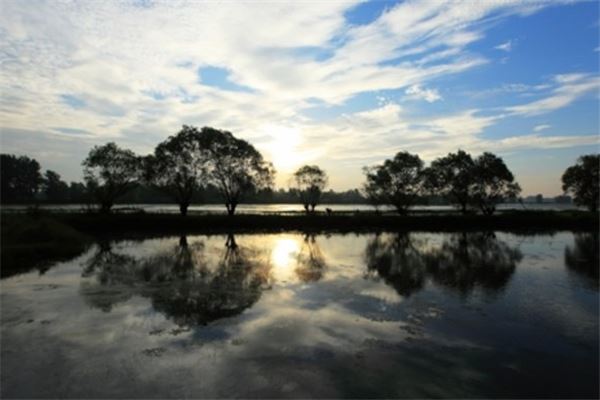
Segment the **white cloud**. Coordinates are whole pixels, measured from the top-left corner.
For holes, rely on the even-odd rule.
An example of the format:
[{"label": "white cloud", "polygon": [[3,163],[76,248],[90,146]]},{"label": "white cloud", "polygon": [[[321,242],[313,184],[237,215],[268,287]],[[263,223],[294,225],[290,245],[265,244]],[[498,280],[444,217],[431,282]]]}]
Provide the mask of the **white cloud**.
[{"label": "white cloud", "polygon": [[412,99],[422,99],[430,103],[437,101],[442,99],[442,98],[437,89],[424,89],[419,85],[413,85],[405,90],[405,94]]},{"label": "white cloud", "polygon": [[535,131],[533,132],[539,132],[543,130],[547,129],[551,127],[551,125],[545,124],[539,124],[541,125],[536,125],[533,130]]},{"label": "white cloud", "polygon": [[506,52],[510,52],[512,49],[512,41],[510,40],[507,41],[494,47],[495,49]]},{"label": "white cloud", "polygon": [[600,89],[600,77],[589,74],[565,74],[554,76],[554,87],[551,93],[547,97],[526,104],[508,107],[505,109],[510,113],[514,115],[534,116],[552,111],[567,106],[581,97],[591,92],[598,92]]}]

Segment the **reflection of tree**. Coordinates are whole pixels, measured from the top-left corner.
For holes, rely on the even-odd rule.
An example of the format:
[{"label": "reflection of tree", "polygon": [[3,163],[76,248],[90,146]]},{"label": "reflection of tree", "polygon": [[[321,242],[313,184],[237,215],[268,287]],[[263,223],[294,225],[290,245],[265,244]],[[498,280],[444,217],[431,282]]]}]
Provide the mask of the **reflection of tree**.
[{"label": "reflection of tree", "polygon": [[568,269],[575,272],[588,279],[591,286],[597,288],[599,287],[600,254],[600,236],[597,231],[592,233],[579,233],[575,234],[574,247],[567,246],[564,253],[565,263]]},{"label": "reflection of tree", "polygon": [[326,261],[316,240],[316,236],[313,234],[306,234],[296,261],[298,265],[295,271],[299,279],[303,282],[316,282],[322,278],[326,265]]},{"label": "reflection of tree", "polygon": [[178,245],[158,255],[139,259],[115,253],[104,247],[93,260],[94,268],[85,270],[85,275],[97,277],[95,283],[84,288],[84,295],[91,295],[90,304],[109,311],[112,305],[105,295],[108,291],[99,289],[111,289],[131,295],[136,294],[150,298],[155,309],[173,320],[180,325],[205,324],[214,320],[238,314],[255,303],[260,297],[262,291],[269,278],[269,269],[260,256],[254,249],[238,246],[233,235],[229,235],[222,255],[216,258],[206,254],[203,243],[188,244],[186,238],[182,237]]},{"label": "reflection of tree", "polygon": [[391,286],[402,296],[409,296],[422,288],[425,280],[426,267],[424,254],[417,248],[414,240],[409,233],[400,233],[386,237],[378,235],[367,243],[365,251],[367,266],[370,273],[376,272],[387,284]]},{"label": "reflection of tree", "polygon": [[518,249],[511,248],[492,234],[486,233],[467,233],[453,234],[437,248],[426,246],[426,241],[414,239],[409,233],[399,233],[388,237],[378,235],[368,243],[365,251],[367,267],[370,272],[376,271],[379,276],[402,296],[408,296],[422,289],[427,278],[441,285],[458,291],[463,294],[469,294],[476,286],[488,291],[496,291],[502,289],[511,277],[517,262],[523,257]]},{"label": "reflection of tree", "polygon": [[476,287],[480,287],[488,291],[497,291],[502,289],[506,284],[514,271],[517,262],[521,260],[522,256],[521,252],[517,249],[509,247],[505,242],[497,239],[493,233],[463,233],[452,234],[449,239],[444,242],[440,249],[431,253],[429,263],[429,272],[435,282],[459,291],[463,294],[467,294]]}]

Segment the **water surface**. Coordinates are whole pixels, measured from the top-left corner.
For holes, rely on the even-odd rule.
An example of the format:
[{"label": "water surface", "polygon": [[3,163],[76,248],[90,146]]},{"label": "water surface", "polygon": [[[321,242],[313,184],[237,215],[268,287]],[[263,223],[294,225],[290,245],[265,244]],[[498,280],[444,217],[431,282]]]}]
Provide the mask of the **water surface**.
[{"label": "water surface", "polygon": [[299,234],[195,236],[98,243],[76,259],[56,264],[42,274],[36,271],[1,280],[1,397],[100,397],[104,398],[227,397],[598,397],[598,235],[566,232],[542,236],[518,236],[500,233],[476,232],[439,234],[401,233],[314,236]]}]

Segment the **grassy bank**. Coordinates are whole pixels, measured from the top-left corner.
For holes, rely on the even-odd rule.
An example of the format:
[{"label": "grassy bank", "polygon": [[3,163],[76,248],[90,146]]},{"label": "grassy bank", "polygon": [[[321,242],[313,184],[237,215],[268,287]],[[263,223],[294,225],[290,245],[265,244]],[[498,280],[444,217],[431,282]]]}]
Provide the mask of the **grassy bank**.
[{"label": "grassy bank", "polygon": [[57,218],[45,215],[41,216],[33,216],[24,214],[18,215],[7,215],[3,214],[1,219],[0,276],[5,277],[36,268],[42,273],[52,262],[66,260],[81,254],[92,241],[91,237],[79,231]]},{"label": "grassy bank", "polygon": [[434,231],[485,230],[532,232],[565,230],[584,231],[599,230],[598,215],[580,211],[511,211],[492,216],[444,214],[410,215],[406,216],[392,215],[379,215],[375,213],[363,213],[352,215],[253,215],[247,214],[230,217],[225,215],[191,215],[186,217],[170,214],[151,214],[147,213],[102,215],[98,214],[77,214],[73,213],[51,214],[56,220],[79,231],[93,235],[106,234],[113,236],[124,234],[171,234],[194,233],[245,232],[310,231],[314,232],[329,231],[343,232],[397,230]]}]

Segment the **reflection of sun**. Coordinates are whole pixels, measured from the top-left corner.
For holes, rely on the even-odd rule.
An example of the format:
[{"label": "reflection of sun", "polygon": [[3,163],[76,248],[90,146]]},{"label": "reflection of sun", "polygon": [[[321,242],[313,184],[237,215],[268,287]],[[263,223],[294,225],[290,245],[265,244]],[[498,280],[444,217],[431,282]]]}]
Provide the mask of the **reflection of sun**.
[{"label": "reflection of sun", "polygon": [[296,128],[285,127],[273,125],[268,125],[264,127],[264,131],[267,135],[271,136],[272,140],[268,145],[270,155],[276,169],[282,171],[289,171],[303,162],[303,158],[300,152],[297,148],[301,141],[300,131]]},{"label": "reflection of sun", "polygon": [[276,280],[280,282],[283,281],[289,281],[295,277],[294,271],[295,269],[296,260],[300,247],[296,240],[287,238],[281,238],[276,241],[273,247],[271,255],[271,261],[273,265],[273,273]]}]

